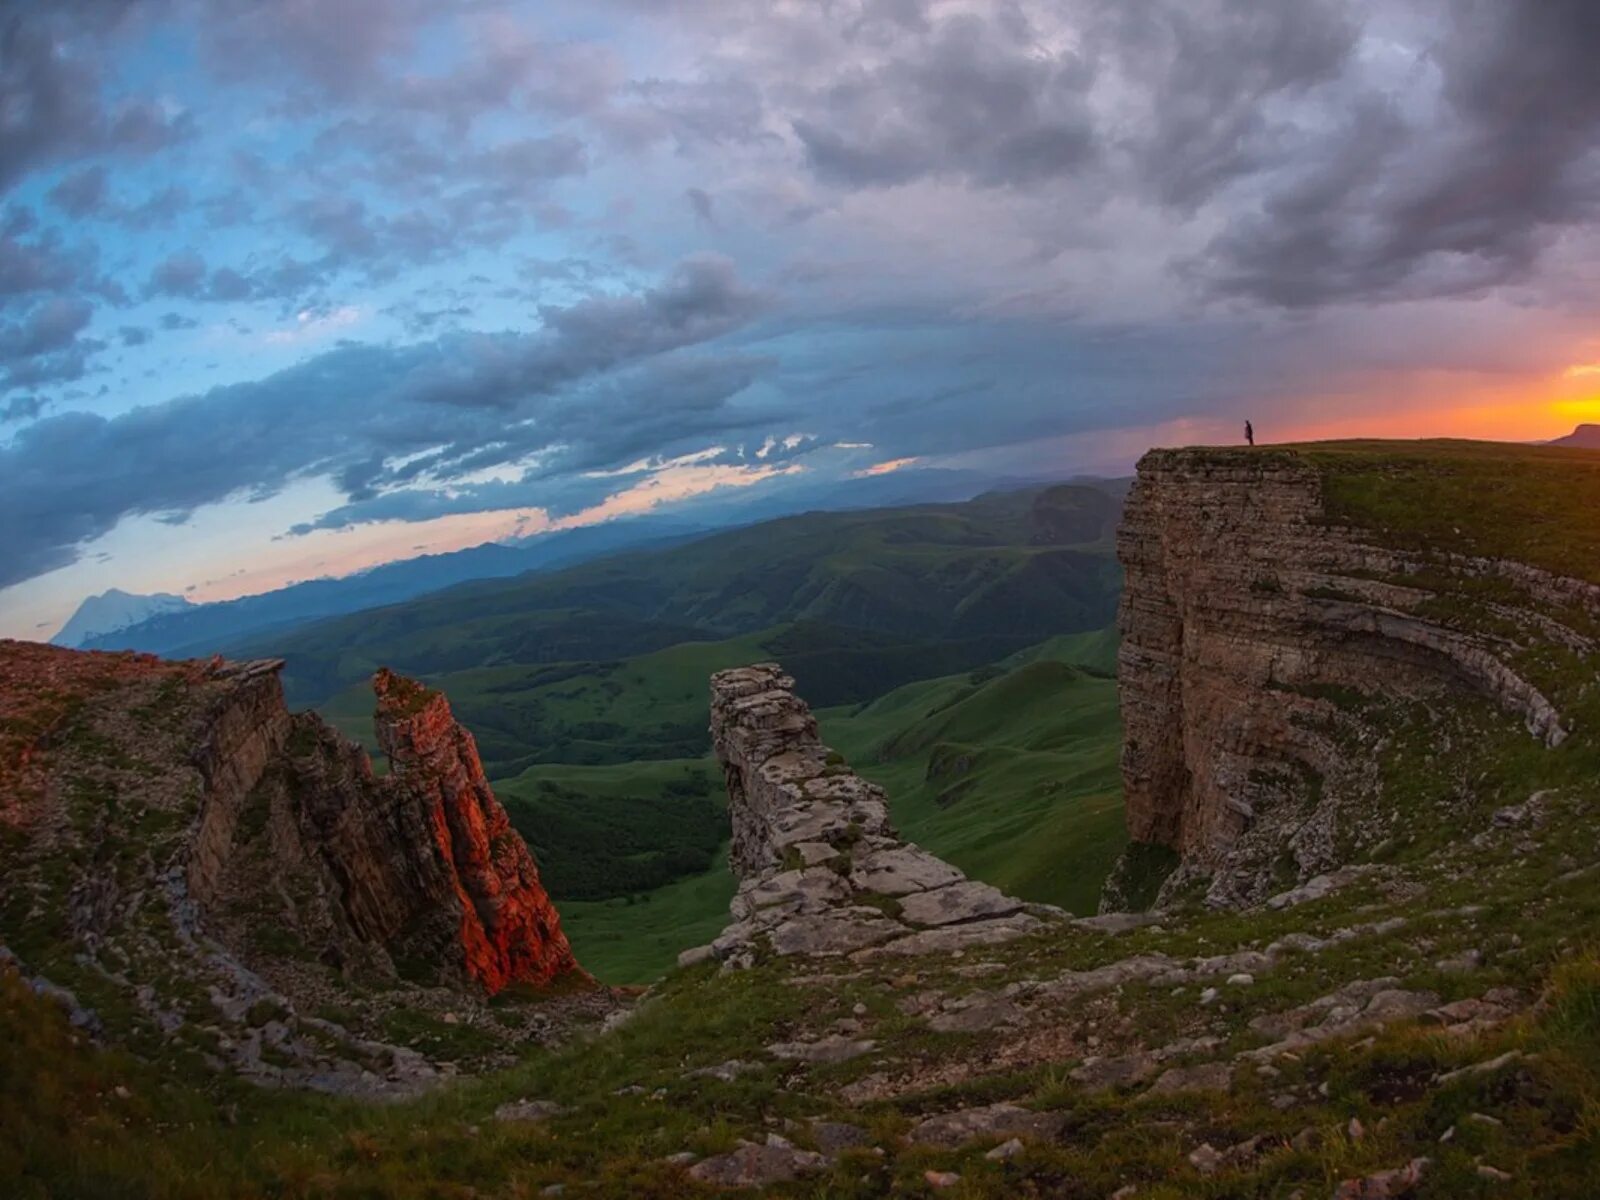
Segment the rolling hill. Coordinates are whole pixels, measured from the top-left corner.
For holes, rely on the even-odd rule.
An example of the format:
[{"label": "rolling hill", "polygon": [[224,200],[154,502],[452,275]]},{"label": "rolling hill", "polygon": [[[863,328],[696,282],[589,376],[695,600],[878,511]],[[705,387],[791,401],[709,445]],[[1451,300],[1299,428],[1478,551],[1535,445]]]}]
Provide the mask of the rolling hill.
[{"label": "rolling hill", "polygon": [[[1114,615],[1120,576],[1110,550],[1122,489],[1064,485],[985,495],[962,503],[805,514],[518,578],[474,582],[398,604],[247,641],[232,654],[284,656],[291,703],[313,706],[373,751],[369,676],[380,664],[421,677],[450,696],[516,826],[532,845],[586,962],[613,982],[651,979],[720,918],[732,887],[721,857],[726,830],[720,781],[709,765],[707,676],[720,669],[762,660],[780,660],[866,774],[889,786],[907,833],[1031,899],[1085,907],[1122,844],[1114,773],[1115,709],[1104,630]],[[1075,838],[1074,865],[1039,859],[1029,835],[1044,825]]]},{"label": "rolling hill", "polygon": [[713,641],[799,623],[860,631],[855,649],[1006,639],[1013,650],[1055,634],[1100,628],[1114,612],[1119,576],[1109,543],[1119,504],[1111,492],[1088,486],[1064,485],[983,496],[965,503],[863,511],[809,513],[733,530],[669,548],[628,552],[554,572],[466,584],[419,599],[225,647],[229,652],[273,654],[288,659],[286,679],[295,702],[320,705],[382,665],[433,679],[453,671],[617,661],[687,641]]}]

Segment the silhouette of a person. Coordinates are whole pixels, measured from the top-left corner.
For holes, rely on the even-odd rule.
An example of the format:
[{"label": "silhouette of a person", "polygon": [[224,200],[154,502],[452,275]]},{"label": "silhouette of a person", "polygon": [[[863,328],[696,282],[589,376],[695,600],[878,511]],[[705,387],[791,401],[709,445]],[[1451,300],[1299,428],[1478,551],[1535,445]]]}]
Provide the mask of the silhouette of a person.
[{"label": "silhouette of a person", "polygon": [[1253,426],[1248,419],[1245,423],[1245,434],[1248,444],[1253,447],[1254,445],[1254,435]]}]

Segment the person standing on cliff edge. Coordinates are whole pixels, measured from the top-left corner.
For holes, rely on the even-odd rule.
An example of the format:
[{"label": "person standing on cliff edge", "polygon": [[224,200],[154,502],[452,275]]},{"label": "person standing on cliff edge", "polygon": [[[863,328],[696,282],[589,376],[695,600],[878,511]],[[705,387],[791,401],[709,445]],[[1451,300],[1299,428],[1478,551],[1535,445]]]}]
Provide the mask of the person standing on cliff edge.
[{"label": "person standing on cliff edge", "polygon": [[1248,419],[1245,423],[1245,435],[1249,446],[1254,447],[1254,436],[1253,425]]}]

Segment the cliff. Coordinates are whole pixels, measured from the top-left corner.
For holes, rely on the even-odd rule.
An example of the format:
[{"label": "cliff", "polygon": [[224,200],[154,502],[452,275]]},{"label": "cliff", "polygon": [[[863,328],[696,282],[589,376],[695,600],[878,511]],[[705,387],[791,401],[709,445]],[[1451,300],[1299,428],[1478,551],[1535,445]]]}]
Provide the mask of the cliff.
[{"label": "cliff", "polygon": [[718,672],[711,680],[711,736],[726,779],[732,835],[730,864],[740,883],[730,909],[733,921],[710,946],[685,952],[685,963],[711,956],[737,967],[751,965],[761,954],[877,957],[942,952],[1008,941],[1038,928],[1055,912],[1008,896],[896,836],[883,790],[859,777],[821,741],[811,710],[793,692],[794,681],[774,663]]},{"label": "cliff", "polygon": [[[1403,815],[1379,801],[1378,752],[1397,737],[1397,716],[1408,702],[1440,710],[1474,698],[1517,720],[1532,740],[1556,747],[1571,726],[1539,667],[1552,650],[1579,654],[1590,645],[1568,610],[1600,608],[1600,588],[1517,561],[1443,550],[1425,539],[1405,543],[1376,526],[1353,525],[1329,503],[1329,480],[1356,468],[1336,454],[1195,449],[1151,452],[1140,463],[1117,542],[1127,581],[1120,611],[1120,685],[1125,731],[1122,761],[1129,832],[1136,843],[1166,845],[1179,853],[1183,865],[1162,891],[1164,900],[1203,882],[1211,904],[1244,905],[1348,861],[1390,836]],[[1362,470],[1397,471],[1380,463]]]},{"label": "cliff", "polygon": [[[441,1027],[470,1022],[477,1051],[555,1031],[554,1008],[535,1014],[490,1009],[485,1002],[514,983],[542,988],[564,978],[585,983],[530,853],[486,782],[472,737],[454,721],[446,699],[384,670],[376,677],[378,733],[393,770],[377,778],[365,754],[311,714],[288,713],[275,661],[166,663],[143,655],[91,653],[0,642],[0,711],[6,715],[4,833],[10,864],[0,887],[0,938],[32,973],[78,990],[128,992],[143,1019],[169,1035],[207,1029],[205,1056],[255,1077],[347,1091],[416,1086],[436,1073],[420,1056],[377,1042],[401,1007],[440,1044],[459,1039]],[[331,1007],[344,1013],[338,1025],[311,1015]]]},{"label": "cliff", "polygon": [[555,909],[541,885],[533,857],[488,784],[471,734],[455,721],[445,697],[384,669],[373,680],[378,700],[377,736],[394,772],[394,788],[404,796],[402,807],[418,807],[430,831],[433,850],[450,894],[430,896],[432,906],[460,908],[459,946],[464,970],[492,995],[512,983],[547,984],[556,977],[579,972]]}]

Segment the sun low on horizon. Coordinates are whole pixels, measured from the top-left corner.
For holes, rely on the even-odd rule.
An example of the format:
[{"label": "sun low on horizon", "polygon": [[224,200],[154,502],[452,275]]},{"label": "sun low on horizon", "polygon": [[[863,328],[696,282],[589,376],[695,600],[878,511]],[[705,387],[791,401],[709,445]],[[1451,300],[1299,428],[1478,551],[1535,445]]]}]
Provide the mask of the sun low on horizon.
[{"label": "sun low on horizon", "polygon": [[1359,437],[1545,441],[1599,421],[1600,111],[1591,6],[1323,0],[1298,5],[934,0],[587,2],[101,0],[6,7],[0,31],[0,637],[49,639],[87,597],[111,590],[216,603],[406,560],[608,526],[712,528],[808,509],[972,495],[1007,483],[1126,474],[1148,446],[1239,441],[1248,418],[1264,443]]}]

